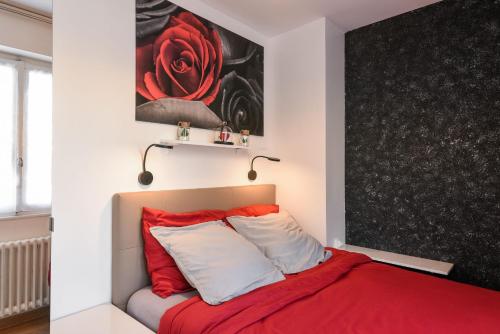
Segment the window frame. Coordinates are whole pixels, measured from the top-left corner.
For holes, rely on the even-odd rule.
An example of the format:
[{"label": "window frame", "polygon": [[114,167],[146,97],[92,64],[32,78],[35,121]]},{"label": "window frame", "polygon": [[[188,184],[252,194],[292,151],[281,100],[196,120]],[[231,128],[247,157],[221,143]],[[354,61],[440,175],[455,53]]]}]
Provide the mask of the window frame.
[{"label": "window frame", "polygon": [[11,213],[7,212],[0,212],[0,217],[10,217],[32,215],[43,215],[51,213],[51,204],[49,207],[35,206],[30,206],[25,203],[24,170],[24,161],[26,161],[25,148],[27,143],[26,136],[26,113],[28,104],[27,97],[28,82],[30,70],[38,70],[52,74],[52,64],[49,62],[18,55],[11,55],[0,51],[0,62],[9,63],[15,67],[17,74],[15,92],[15,97],[14,124],[14,143],[13,148],[15,165],[16,189],[16,211]]}]

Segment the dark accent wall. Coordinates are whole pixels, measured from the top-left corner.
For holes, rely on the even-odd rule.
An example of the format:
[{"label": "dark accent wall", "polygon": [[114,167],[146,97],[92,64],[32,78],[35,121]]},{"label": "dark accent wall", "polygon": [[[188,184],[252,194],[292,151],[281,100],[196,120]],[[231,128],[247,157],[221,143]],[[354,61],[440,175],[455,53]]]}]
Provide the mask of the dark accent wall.
[{"label": "dark accent wall", "polygon": [[346,218],[347,242],[351,244],[456,263],[451,279],[500,290],[500,0],[479,0],[445,1],[349,32],[346,36]]}]

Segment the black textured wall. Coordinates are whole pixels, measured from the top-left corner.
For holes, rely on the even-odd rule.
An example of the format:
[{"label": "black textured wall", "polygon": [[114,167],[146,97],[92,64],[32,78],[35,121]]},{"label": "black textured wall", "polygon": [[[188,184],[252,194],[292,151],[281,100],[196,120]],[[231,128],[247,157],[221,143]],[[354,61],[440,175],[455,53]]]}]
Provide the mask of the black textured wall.
[{"label": "black textured wall", "polygon": [[347,243],[456,263],[451,279],[500,290],[500,0],[445,1],[349,32],[346,36],[346,197]]}]

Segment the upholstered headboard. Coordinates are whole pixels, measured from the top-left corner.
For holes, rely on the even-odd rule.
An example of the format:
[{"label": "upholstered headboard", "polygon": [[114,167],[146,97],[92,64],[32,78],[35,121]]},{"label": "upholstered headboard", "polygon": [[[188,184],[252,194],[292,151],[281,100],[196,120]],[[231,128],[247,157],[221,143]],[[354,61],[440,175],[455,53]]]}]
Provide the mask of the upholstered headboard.
[{"label": "upholstered headboard", "polygon": [[148,275],[146,270],[143,252],[143,241],[141,231],[141,215],[143,206],[175,212],[184,212],[205,209],[229,209],[235,207],[257,204],[275,203],[275,185],[258,185],[251,186],[174,190],[147,192],[120,193],[113,196],[112,245],[112,303],[118,307],[124,310],[131,295],[136,291],[150,284]]}]

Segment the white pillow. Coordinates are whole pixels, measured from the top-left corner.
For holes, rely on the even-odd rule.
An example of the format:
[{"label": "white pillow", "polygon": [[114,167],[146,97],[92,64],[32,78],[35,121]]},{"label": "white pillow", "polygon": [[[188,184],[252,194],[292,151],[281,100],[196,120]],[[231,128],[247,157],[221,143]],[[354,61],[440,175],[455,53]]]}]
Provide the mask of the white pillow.
[{"label": "white pillow", "polygon": [[173,258],[186,279],[191,285],[197,289],[205,302],[212,305],[216,305],[258,288],[284,279],[282,273],[250,242],[220,221],[216,221],[183,227],[154,227],[149,230],[153,235]]},{"label": "white pillow", "polygon": [[283,273],[288,274],[297,273],[309,269],[330,258],[332,254],[330,251],[325,251],[324,247],[314,238],[305,232],[290,214],[283,210],[278,213],[274,213],[256,217],[235,216],[226,218],[230,224],[242,235],[257,246]]}]

